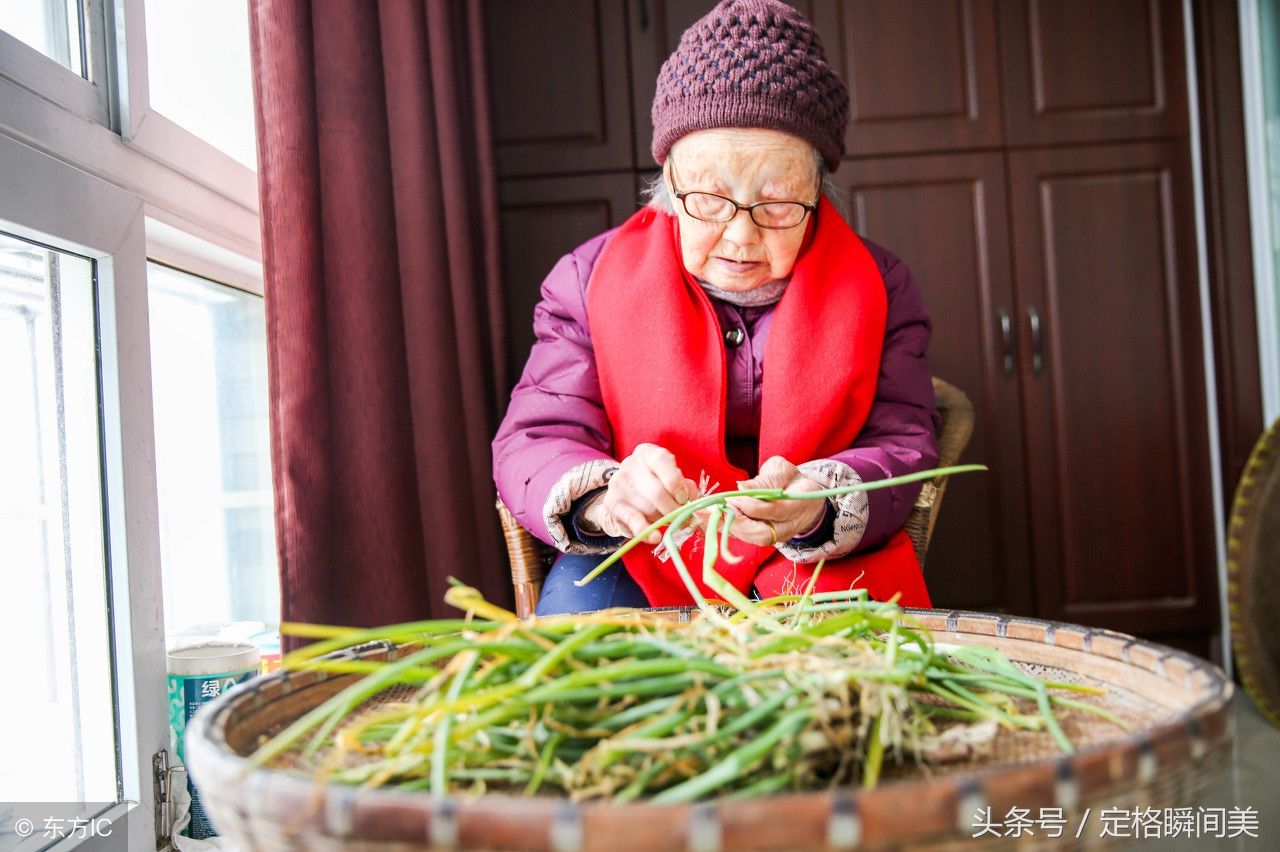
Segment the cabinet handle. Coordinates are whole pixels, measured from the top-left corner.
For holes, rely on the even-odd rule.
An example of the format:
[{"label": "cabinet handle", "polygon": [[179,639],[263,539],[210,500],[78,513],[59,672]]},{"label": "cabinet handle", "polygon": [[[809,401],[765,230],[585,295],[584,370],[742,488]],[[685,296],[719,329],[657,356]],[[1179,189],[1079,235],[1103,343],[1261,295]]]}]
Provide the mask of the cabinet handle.
[{"label": "cabinet handle", "polygon": [[998,312],[1003,352],[1003,369],[1005,376],[1013,375],[1015,363],[1015,355],[1011,317],[1005,309],[1001,308]]},{"label": "cabinet handle", "polygon": [[1042,372],[1044,359],[1042,322],[1039,315],[1034,307],[1029,307],[1027,313],[1032,343],[1033,355],[1032,365],[1034,374],[1038,375]]},{"label": "cabinet handle", "polygon": [[647,0],[638,0],[638,5],[639,27],[642,32],[648,31],[650,22]]}]

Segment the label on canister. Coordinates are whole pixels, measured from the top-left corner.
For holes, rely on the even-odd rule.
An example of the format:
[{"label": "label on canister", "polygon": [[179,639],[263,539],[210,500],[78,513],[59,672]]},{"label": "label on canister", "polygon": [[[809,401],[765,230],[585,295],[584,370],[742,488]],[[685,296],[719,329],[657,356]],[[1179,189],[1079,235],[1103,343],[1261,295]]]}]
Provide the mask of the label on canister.
[{"label": "label on canister", "polygon": [[[249,643],[208,643],[172,650],[168,655],[168,689],[170,726],[174,734],[178,759],[185,765],[185,726],[200,707],[256,674],[259,666],[259,650]],[[187,785],[191,801],[190,811],[191,819],[183,833],[193,838],[202,839],[215,834],[202,805],[197,791],[188,778]]]}]

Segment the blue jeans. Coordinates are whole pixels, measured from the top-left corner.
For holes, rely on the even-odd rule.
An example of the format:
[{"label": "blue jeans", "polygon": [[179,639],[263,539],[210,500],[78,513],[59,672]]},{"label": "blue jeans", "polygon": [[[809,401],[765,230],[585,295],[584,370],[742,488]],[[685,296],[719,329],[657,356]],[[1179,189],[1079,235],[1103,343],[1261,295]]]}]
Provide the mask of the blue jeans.
[{"label": "blue jeans", "polygon": [[585,587],[578,587],[573,583],[586,575],[604,560],[607,555],[582,555],[562,554],[555,562],[548,573],[535,611],[538,616],[592,611],[614,607],[647,607],[648,603],[644,594],[619,561]]}]

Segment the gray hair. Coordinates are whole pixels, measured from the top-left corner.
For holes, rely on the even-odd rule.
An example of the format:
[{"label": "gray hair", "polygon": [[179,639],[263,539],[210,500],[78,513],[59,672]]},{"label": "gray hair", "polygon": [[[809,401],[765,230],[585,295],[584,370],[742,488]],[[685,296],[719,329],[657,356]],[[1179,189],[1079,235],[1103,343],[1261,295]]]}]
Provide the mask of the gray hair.
[{"label": "gray hair", "polygon": [[[820,178],[820,194],[829,200],[845,220],[849,221],[849,211],[846,192],[838,183],[828,169],[825,160],[815,147],[813,151],[817,172]],[[675,215],[674,199],[663,171],[646,180],[641,195],[645,205],[669,214]]]}]

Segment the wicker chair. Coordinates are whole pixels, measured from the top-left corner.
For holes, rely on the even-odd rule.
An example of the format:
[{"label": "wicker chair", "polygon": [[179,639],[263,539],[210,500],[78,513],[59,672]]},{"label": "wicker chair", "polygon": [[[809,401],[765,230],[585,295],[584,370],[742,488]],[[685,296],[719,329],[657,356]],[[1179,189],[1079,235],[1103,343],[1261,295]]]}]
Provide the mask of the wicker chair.
[{"label": "wicker chair", "polygon": [[[532,615],[539,598],[544,578],[557,553],[520,526],[500,497],[496,504],[501,522],[511,567],[517,613],[522,617]],[[967,396],[957,388],[934,376],[933,381],[936,404],[942,420],[938,434],[939,454],[938,467],[955,465],[968,444],[973,428],[974,410]],[[913,541],[917,556],[922,566],[938,515],[947,480],[945,476],[926,481],[904,528]]]}]

